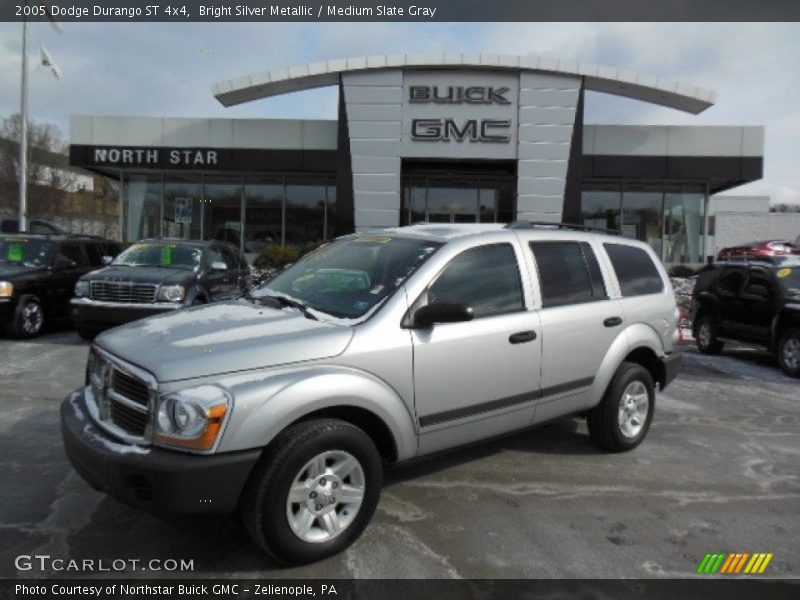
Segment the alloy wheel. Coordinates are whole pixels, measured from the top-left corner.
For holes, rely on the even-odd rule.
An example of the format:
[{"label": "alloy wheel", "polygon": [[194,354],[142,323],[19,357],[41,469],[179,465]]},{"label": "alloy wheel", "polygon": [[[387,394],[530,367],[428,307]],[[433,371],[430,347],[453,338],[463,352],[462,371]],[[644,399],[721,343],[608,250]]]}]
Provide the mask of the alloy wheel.
[{"label": "alloy wheel", "polygon": [[649,408],[649,397],[647,389],[643,382],[636,380],[628,384],[621,396],[619,406],[618,421],[621,433],[627,438],[635,438],[642,430],[647,420]]}]

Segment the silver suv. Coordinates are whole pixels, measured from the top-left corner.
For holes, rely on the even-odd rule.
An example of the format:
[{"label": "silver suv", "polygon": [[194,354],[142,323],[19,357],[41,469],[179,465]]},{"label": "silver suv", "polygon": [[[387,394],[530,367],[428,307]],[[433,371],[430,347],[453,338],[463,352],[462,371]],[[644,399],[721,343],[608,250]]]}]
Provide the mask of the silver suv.
[{"label": "silver suv", "polygon": [[420,225],[346,236],[319,248],[240,300],[187,309],[127,324],[99,336],[90,351],[85,388],[72,393],[62,404],[62,430],[67,453],[76,470],[93,486],[131,504],[161,513],[210,513],[240,511],[254,541],[277,560],[293,563],[314,561],[345,549],[368,525],[379,499],[384,465],[401,462],[570,415],[585,415],[593,441],[612,452],[634,449],[646,435],[653,416],[656,385],[662,390],[676,375],[680,356],[675,351],[678,313],[668,277],[647,244],[569,227],[519,223],[511,225]]}]

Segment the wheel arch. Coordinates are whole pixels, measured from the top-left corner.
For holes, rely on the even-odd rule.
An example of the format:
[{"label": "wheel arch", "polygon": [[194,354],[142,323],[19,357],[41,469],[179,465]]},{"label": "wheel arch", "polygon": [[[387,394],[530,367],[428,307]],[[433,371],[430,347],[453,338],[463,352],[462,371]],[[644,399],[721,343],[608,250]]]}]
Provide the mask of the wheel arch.
[{"label": "wheel arch", "polygon": [[593,385],[591,401],[587,408],[592,408],[600,403],[613,377],[623,362],[634,362],[647,368],[654,380],[661,388],[666,380],[666,372],[659,358],[665,355],[661,339],[656,331],[648,325],[639,323],[630,326],[620,333],[609,348],[598,370]]},{"label": "wheel arch", "polygon": [[257,447],[266,447],[280,432],[297,423],[317,418],[339,418],[363,429],[374,441],[384,460],[391,462],[412,458],[417,452],[417,438],[413,417],[404,401],[388,384],[366,372],[346,367],[327,366],[302,369],[276,374],[258,381],[240,382],[229,387],[235,398],[235,408],[220,445],[220,451],[231,451]]}]

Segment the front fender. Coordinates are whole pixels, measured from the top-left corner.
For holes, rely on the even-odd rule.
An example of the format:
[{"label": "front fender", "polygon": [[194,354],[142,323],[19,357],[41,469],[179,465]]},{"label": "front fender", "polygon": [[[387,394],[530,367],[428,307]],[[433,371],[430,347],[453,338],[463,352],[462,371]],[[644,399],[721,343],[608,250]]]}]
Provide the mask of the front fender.
[{"label": "front fender", "polygon": [[236,451],[265,446],[290,424],[313,412],[328,408],[348,406],[367,410],[382,420],[393,436],[399,460],[411,458],[416,454],[417,442],[413,416],[397,393],[383,381],[366,372],[349,367],[321,365],[269,373],[261,373],[245,379],[221,383],[234,395],[234,407],[219,447],[220,452]]},{"label": "front fender", "polygon": [[656,331],[647,324],[638,323],[628,327],[618,335],[609,348],[597,372],[593,385],[589,409],[596,406],[601,400],[610,382],[620,365],[631,351],[644,347],[653,351],[657,357],[661,357],[665,354],[661,339]]}]

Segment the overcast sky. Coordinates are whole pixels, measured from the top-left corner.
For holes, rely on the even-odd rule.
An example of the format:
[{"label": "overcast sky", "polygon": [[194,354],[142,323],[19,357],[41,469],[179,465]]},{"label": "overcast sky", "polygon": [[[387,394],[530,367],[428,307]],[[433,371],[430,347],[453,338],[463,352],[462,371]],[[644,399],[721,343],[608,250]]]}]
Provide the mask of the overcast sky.
[{"label": "overcast sky", "polygon": [[[58,123],[68,139],[68,117],[73,114],[209,117],[336,118],[337,91],[330,88],[276,97],[225,109],[211,96],[211,83],[279,67],[351,56],[405,52],[475,52],[510,54],[534,54],[627,69],[712,89],[719,93],[717,105],[696,116],[635,101],[593,93],[587,95],[587,123],[707,125],[766,125],[765,179],[727,193],[769,195],[773,202],[800,202],[800,24],[661,24],[449,23],[275,24],[144,24],[65,23],[61,35],[41,21],[31,25],[30,111],[33,119]],[[20,23],[0,23],[0,117],[19,111]],[[44,67],[37,67],[39,42],[47,48],[65,75],[57,82]]]}]

